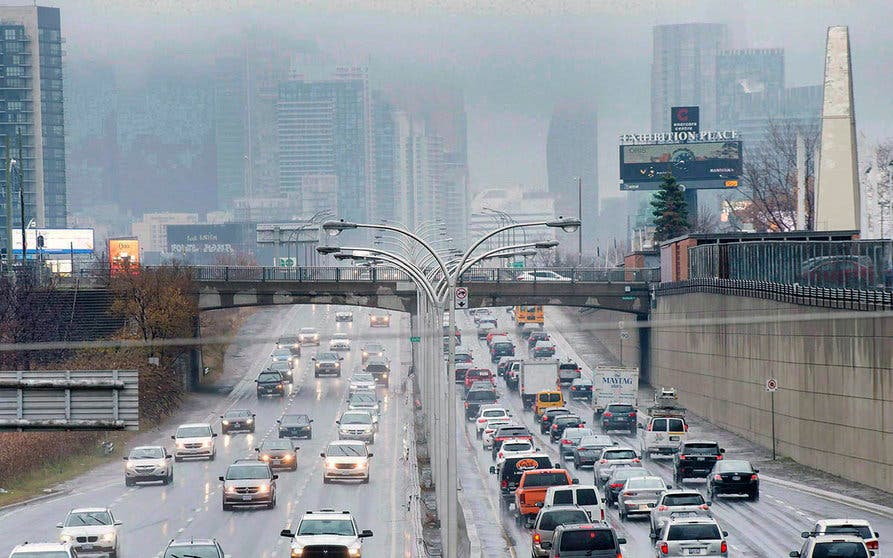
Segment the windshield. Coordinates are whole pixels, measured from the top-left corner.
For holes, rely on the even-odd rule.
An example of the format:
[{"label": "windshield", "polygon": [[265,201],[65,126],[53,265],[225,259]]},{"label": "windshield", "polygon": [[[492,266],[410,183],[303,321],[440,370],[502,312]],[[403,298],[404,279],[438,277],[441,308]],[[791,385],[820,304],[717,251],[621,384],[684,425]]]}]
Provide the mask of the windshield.
[{"label": "windshield", "polygon": [[505,412],[502,410],[484,410],[482,414],[483,417],[501,417],[505,416]]},{"label": "windshield", "polygon": [[280,420],[280,424],[285,425],[294,425],[307,424],[308,420],[306,416],[300,415],[284,415]]},{"label": "windshield", "polygon": [[352,536],[356,534],[352,521],[345,519],[308,519],[304,518],[301,522],[297,535],[331,535]]},{"label": "windshield", "polygon": [[486,391],[483,390],[479,391],[470,391],[465,399],[468,401],[474,401],[478,402],[483,401],[496,401],[496,396],[495,392],[491,391]]},{"label": "windshield", "polygon": [[364,352],[371,353],[379,353],[384,351],[383,346],[375,344],[369,344],[364,348]]},{"label": "windshield", "polygon": [[333,361],[338,360],[339,357],[334,353],[328,352],[322,352],[317,355],[317,361]]},{"label": "windshield", "polygon": [[609,437],[595,436],[584,436],[581,440],[579,445],[587,449],[593,449],[600,448],[609,447],[613,445],[613,441]]},{"label": "windshield", "polygon": [[274,350],[272,354],[273,354],[274,357],[290,357],[291,355],[291,350],[287,348],[281,348],[283,349],[278,349]]},{"label": "windshield", "polygon": [[717,540],[721,539],[721,534],[718,528],[715,524],[705,523],[697,524],[683,524],[671,525],[668,532],[667,539],[669,541],[702,540]]},{"label": "windshield", "polygon": [[631,413],[635,410],[633,406],[629,405],[608,405],[607,411],[620,414],[627,413]]},{"label": "windshield", "polygon": [[292,444],[287,440],[272,440],[263,443],[261,447],[261,451],[282,450],[292,450],[293,448]]},{"label": "windshield", "polygon": [[684,454],[697,455],[708,455],[715,456],[719,454],[719,448],[714,444],[686,444],[684,450]]},{"label": "windshield", "polygon": [[166,549],[164,558],[221,558],[218,548],[212,545],[185,545]]},{"label": "windshield", "polygon": [[613,533],[610,529],[594,529],[590,530],[579,530],[565,531],[562,535],[560,543],[560,551],[564,552],[579,551],[608,550],[614,550],[616,547],[615,539]]},{"label": "windshield", "polygon": [[629,467],[621,467],[615,468],[610,478],[611,483],[621,482],[634,477],[648,476],[648,472],[645,468]]},{"label": "windshield", "polygon": [[631,478],[626,482],[625,489],[628,490],[664,490],[666,487],[663,481],[658,478],[649,478]]},{"label": "windshield", "polygon": [[717,462],[717,472],[728,472],[753,473],[753,469],[750,463],[746,461],[736,460],[725,460]]},{"label": "windshield", "polygon": [[501,449],[508,452],[515,451],[528,451],[532,449],[532,445],[529,443],[522,443],[515,442],[511,443],[504,443]]},{"label": "windshield", "polygon": [[283,381],[281,375],[277,372],[272,372],[270,373],[263,373],[258,376],[258,381],[262,383],[271,383]]},{"label": "windshield", "polygon": [[239,465],[229,467],[226,474],[226,480],[261,479],[270,478],[269,467],[265,465]]},{"label": "windshield", "polygon": [[864,539],[870,539],[874,538],[874,535],[869,527],[865,525],[827,525],[824,532],[826,534],[848,534],[858,536]]},{"label": "windshield", "polygon": [[539,522],[538,529],[540,530],[553,531],[558,525],[573,524],[589,523],[589,516],[584,510],[555,510],[547,513],[543,512]]},{"label": "windshield", "polygon": [[603,455],[603,459],[610,460],[628,460],[637,458],[636,452],[633,450],[606,450]]},{"label": "windshield", "polygon": [[134,448],[129,455],[129,459],[160,459],[165,457],[165,449],[158,447],[147,447],[143,448]]},{"label": "windshield", "polygon": [[374,378],[372,374],[366,373],[358,373],[353,375],[353,380],[357,382],[374,382]]},{"label": "windshield", "polygon": [[524,487],[538,487],[545,486],[568,485],[570,483],[565,473],[536,473],[538,474],[528,475],[524,483]]},{"label": "windshield", "polygon": [[319,332],[314,328],[311,328],[307,327],[309,328],[301,328],[300,333],[303,334],[315,334]]},{"label": "windshield", "polygon": [[251,418],[252,414],[251,411],[245,410],[231,410],[224,413],[224,418]]},{"label": "windshield", "polygon": [[194,427],[179,427],[176,434],[176,438],[210,437],[212,432],[209,426],[196,426]]},{"label": "windshield", "polygon": [[327,457],[338,456],[347,456],[349,457],[364,456],[368,455],[365,446],[352,444],[351,445],[345,444],[330,444],[325,451]]},{"label": "windshield", "polygon": [[662,504],[666,506],[696,506],[704,504],[705,500],[701,494],[693,494],[670,494],[665,496],[662,501]]},{"label": "windshield", "polygon": [[366,413],[346,413],[341,417],[340,422],[343,424],[371,424],[372,422],[371,416]]},{"label": "windshield", "polygon": [[68,527],[87,526],[110,525],[113,523],[110,515],[108,512],[100,511],[95,511],[93,512],[76,512],[70,513],[66,519],[65,526]]},{"label": "windshield", "polygon": [[813,551],[812,558],[867,558],[868,554],[866,552],[864,544],[853,542],[841,542],[829,542],[817,543]]}]

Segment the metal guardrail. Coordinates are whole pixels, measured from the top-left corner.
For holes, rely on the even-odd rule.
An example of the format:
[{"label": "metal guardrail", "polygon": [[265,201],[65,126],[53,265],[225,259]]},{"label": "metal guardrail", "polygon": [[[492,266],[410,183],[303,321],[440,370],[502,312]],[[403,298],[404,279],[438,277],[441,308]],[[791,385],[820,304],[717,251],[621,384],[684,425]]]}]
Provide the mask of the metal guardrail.
[{"label": "metal guardrail", "polygon": [[709,293],[767,299],[794,304],[846,310],[871,311],[893,310],[893,292],[886,290],[868,290],[816,287],[804,285],[757,281],[709,278],[700,278],[674,283],[663,283],[655,287],[656,296],[696,293]]}]

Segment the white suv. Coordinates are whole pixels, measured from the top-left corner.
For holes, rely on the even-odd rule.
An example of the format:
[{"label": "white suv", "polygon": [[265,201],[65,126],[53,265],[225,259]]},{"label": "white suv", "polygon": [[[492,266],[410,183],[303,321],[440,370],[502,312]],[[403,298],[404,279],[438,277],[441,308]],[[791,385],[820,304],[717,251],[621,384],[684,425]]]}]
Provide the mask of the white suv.
[{"label": "white suv", "polygon": [[487,406],[480,409],[478,416],[475,422],[477,434],[477,438],[481,440],[484,429],[488,426],[491,419],[498,419],[502,418],[507,419],[511,418],[511,414],[507,409],[499,407],[491,407]]},{"label": "white suv", "polygon": [[180,425],[177,430],[175,435],[170,436],[175,442],[174,457],[176,462],[186,457],[206,457],[213,461],[216,455],[215,444],[214,438],[218,435],[212,429],[210,424],[204,423],[193,423]]},{"label": "white suv", "polygon": [[375,437],[375,422],[371,413],[367,411],[345,411],[337,422],[339,439],[342,440],[358,440],[373,444]]},{"label": "white suv", "polygon": [[101,553],[116,557],[119,552],[118,527],[122,523],[116,520],[110,510],[106,508],[78,508],[70,511],[63,522],[58,523],[56,527],[60,529],[60,542],[69,544],[75,549],[77,554]]},{"label": "white suv", "polygon": [[76,555],[69,543],[27,543],[27,542],[15,547],[9,557],[10,558],[76,558]]},{"label": "white suv", "polygon": [[324,460],[324,474],[323,478],[324,484],[328,484],[333,479],[360,479],[364,484],[369,482],[370,475],[369,470],[369,461],[373,454],[368,451],[366,444],[360,441],[344,440],[331,442],[320,455]]},{"label": "white suv", "polygon": [[287,529],[280,532],[281,536],[292,539],[291,546],[291,556],[302,556],[306,553],[310,554],[319,547],[326,547],[319,550],[336,550],[340,548],[347,550],[347,554],[353,558],[361,556],[361,543],[363,538],[373,537],[373,533],[369,530],[359,531],[352,515],[348,511],[336,512],[331,509],[324,509],[319,511],[308,511],[303,515],[296,531],[292,531]]}]

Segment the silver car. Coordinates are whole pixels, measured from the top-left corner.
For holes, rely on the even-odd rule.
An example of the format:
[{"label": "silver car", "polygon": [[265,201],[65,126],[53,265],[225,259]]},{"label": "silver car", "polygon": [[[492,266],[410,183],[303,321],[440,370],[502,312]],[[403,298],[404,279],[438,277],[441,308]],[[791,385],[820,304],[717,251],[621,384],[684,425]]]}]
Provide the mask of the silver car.
[{"label": "silver car", "polygon": [[655,508],[660,495],[671,487],[665,484],[662,478],[654,476],[634,477],[627,480],[618,495],[618,508],[621,521],[625,521],[632,515],[650,515],[652,509]]},{"label": "silver car", "polygon": [[626,446],[614,446],[616,447],[605,448],[594,465],[594,477],[595,483],[599,486],[603,485],[611,474],[614,468],[619,465],[629,465],[641,463],[637,453],[633,448]]},{"label": "silver car", "polygon": [[683,519],[673,519],[665,523],[655,544],[655,554],[656,558],[691,556],[718,558],[728,558],[727,532],[721,530],[716,521],[711,518],[685,518]]},{"label": "silver car", "polygon": [[125,486],[133,486],[136,482],[147,481],[160,481],[166,485],[172,482],[174,475],[172,457],[163,446],[142,446],[133,448],[128,456],[123,458],[125,462]]},{"label": "silver car", "polygon": [[537,515],[532,530],[532,543],[531,552],[533,557],[549,557],[549,550],[541,548],[542,542],[551,542],[554,530],[560,525],[591,523],[589,515],[582,507],[571,505],[561,505],[541,509]]},{"label": "silver car", "polygon": [[671,519],[695,517],[713,517],[709,508],[710,503],[706,501],[701,493],[696,490],[668,490],[661,495],[655,508],[651,510],[650,518],[651,526],[651,538],[656,539],[664,524]]}]

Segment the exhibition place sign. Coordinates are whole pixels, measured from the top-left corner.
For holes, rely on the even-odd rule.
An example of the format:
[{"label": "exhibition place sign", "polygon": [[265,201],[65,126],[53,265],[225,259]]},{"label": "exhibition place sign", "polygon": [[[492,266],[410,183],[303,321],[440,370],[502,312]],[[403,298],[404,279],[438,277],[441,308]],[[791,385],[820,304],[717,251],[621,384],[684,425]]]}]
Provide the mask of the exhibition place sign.
[{"label": "exhibition place sign", "polygon": [[733,140],[739,139],[739,135],[737,131],[726,130],[724,131],[684,132],[675,132],[632,134],[622,134],[619,136],[621,145],[652,144],[667,144],[691,142],[709,142]]}]

